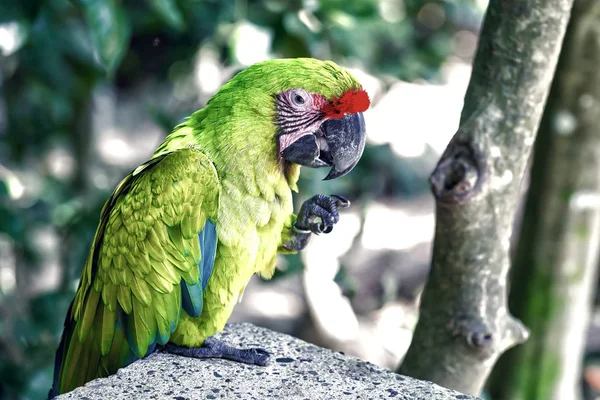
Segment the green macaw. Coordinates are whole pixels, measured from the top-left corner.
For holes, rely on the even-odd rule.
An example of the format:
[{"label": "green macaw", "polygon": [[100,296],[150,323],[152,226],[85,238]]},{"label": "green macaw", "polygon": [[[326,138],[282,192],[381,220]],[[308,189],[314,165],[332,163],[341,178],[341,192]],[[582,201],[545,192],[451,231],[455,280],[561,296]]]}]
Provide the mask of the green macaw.
[{"label": "green macaw", "polygon": [[303,249],[312,234],[328,233],[339,220],[338,208],[350,205],[344,197],[317,195],[304,202],[297,216],[293,213],[292,190],[296,192],[300,166],[332,168],[325,179],[333,179],[346,174],[356,165],[364,149],[366,135],[363,113],[370,105],[369,97],[355,77],[333,62],[306,58],[271,60],[255,64],[237,74],[214,95],[204,108],[194,113],[168,136],[148,161],[137,168],[120,182],[104,206],[75,298],[68,311],[60,344],[56,356],[54,382],[49,397],[69,391],[95,378],[109,375],[158,349],[190,357],[220,357],[251,364],[266,365],[270,354],[261,348],[238,349],[210,337],[223,329],[251,276],[256,273],[268,279],[273,275],[277,253],[290,253]]}]

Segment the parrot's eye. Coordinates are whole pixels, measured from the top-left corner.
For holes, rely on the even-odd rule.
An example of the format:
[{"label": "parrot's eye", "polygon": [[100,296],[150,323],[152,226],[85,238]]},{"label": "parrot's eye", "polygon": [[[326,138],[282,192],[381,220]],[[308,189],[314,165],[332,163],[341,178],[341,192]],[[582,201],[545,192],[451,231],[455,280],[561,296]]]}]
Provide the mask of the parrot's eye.
[{"label": "parrot's eye", "polygon": [[300,88],[295,88],[293,89],[287,90],[277,95],[277,99],[280,109],[285,110],[290,113],[299,112],[305,113],[306,112],[313,111],[314,103],[314,97],[307,90]]},{"label": "parrot's eye", "polygon": [[311,98],[309,93],[305,90],[301,88],[296,88],[288,91],[286,94],[288,100],[288,104],[299,109],[306,110],[304,109],[310,108],[311,104]]},{"label": "parrot's eye", "polygon": [[300,94],[295,94],[293,98],[296,105],[301,105],[305,103],[305,101],[304,97]]}]

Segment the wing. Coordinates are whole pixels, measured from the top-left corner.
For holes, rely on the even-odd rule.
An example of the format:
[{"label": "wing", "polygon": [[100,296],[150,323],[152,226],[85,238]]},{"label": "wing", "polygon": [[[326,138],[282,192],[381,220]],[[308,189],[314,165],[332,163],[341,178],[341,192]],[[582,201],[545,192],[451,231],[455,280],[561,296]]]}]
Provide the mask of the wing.
[{"label": "wing", "polygon": [[182,308],[191,316],[199,316],[202,310],[202,296],[213,267],[217,241],[214,222],[217,215],[220,187],[215,167],[204,154],[192,147],[163,154],[140,166],[121,182],[104,206],[98,228],[85,266],[77,293],[68,313],[63,334],[56,358],[54,392],[62,393],[73,389],[96,377],[108,375],[153,351],[157,343],[166,344],[177,325]]}]

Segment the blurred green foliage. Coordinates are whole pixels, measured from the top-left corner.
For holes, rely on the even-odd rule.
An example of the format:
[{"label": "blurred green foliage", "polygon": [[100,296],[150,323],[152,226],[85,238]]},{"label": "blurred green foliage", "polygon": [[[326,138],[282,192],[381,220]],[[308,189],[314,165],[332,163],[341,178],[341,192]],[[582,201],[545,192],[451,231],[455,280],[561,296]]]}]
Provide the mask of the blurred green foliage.
[{"label": "blurred green foliage", "polygon": [[[272,55],[279,57],[311,56],[356,65],[388,82],[391,78],[436,80],[441,63],[453,52],[453,35],[460,30],[477,31],[481,15],[473,0],[321,0],[137,0],[1,0],[0,5],[0,397],[14,399],[44,398],[51,384],[54,353],[62,327],[62,321],[72,296],[108,189],[90,183],[90,165],[94,163],[107,170],[116,169],[117,176],[127,172],[95,160],[91,145],[92,96],[99,87],[112,86],[118,94],[126,94],[148,81],[174,85],[173,75],[189,74],[200,46],[208,43],[216,49],[222,64],[240,67],[235,31],[241,23],[250,23],[270,33]],[[352,177],[323,185],[312,170],[304,173],[301,184],[305,193],[328,192],[344,193],[353,199],[414,194],[426,190],[426,168],[399,158],[386,146],[369,146]],[[194,101],[178,110],[148,105],[142,98],[139,105],[167,131],[190,111],[201,106]],[[49,277],[45,264],[50,256],[40,233],[49,229],[57,238],[59,251],[54,260],[60,272],[51,290],[39,288]],[[74,160],[74,174],[59,177],[48,168],[48,155],[58,144],[67,149]],[[290,258],[290,272],[301,269],[300,258]]]}]

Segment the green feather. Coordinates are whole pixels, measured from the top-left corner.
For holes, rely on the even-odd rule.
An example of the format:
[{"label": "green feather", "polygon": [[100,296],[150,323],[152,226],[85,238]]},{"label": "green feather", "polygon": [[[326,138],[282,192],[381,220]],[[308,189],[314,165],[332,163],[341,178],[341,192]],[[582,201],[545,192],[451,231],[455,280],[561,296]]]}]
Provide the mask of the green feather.
[{"label": "green feather", "polygon": [[108,284],[104,285],[102,293],[102,300],[107,309],[113,312],[116,312],[117,294],[118,287],[113,284]]},{"label": "green feather", "polygon": [[166,282],[168,282],[173,285],[178,284],[180,280],[180,276],[176,273],[176,269],[169,261],[163,260],[162,262],[154,261],[152,262],[153,268],[157,275]]},{"label": "green feather", "polygon": [[101,353],[103,356],[107,355],[111,348],[111,347],[115,333],[116,319],[116,312],[113,310],[112,312],[108,307],[104,307],[103,312],[101,336]]},{"label": "green feather", "polygon": [[166,344],[169,338],[171,332],[168,313],[165,301],[166,296],[159,294],[155,294],[153,297],[153,304],[154,308],[157,327],[158,342],[162,345]]},{"label": "green feather", "polygon": [[78,338],[80,342],[84,342],[86,339],[91,329],[94,322],[96,316],[96,312],[100,298],[100,293],[92,289],[89,293],[86,303],[86,306],[84,312],[83,317],[78,325],[79,327]]},{"label": "green feather", "polygon": [[146,275],[145,279],[152,288],[157,292],[163,294],[169,293],[172,291],[173,283],[167,279],[162,278],[157,272],[154,271]]},{"label": "green feather", "polygon": [[133,277],[130,284],[131,290],[137,301],[139,301],[142,305],[147,306],[151,305],[152,295],[146,281],[137,277]]},{"label": "green feather", "polygon": [[146,248],[150,256],[155,260],[160,260],[164,259],[165,255],[164,251],[161,245],[161,242],[157,234],[156,230],[150,229],[146,237]]},{"label": "green feather", "polygon": [[117,290],[117,296],[118,302],[120,306],[126,314],[130,314],[132,312],[132,308],[131,291],[129,287],[123,286],[119,286]]}]

